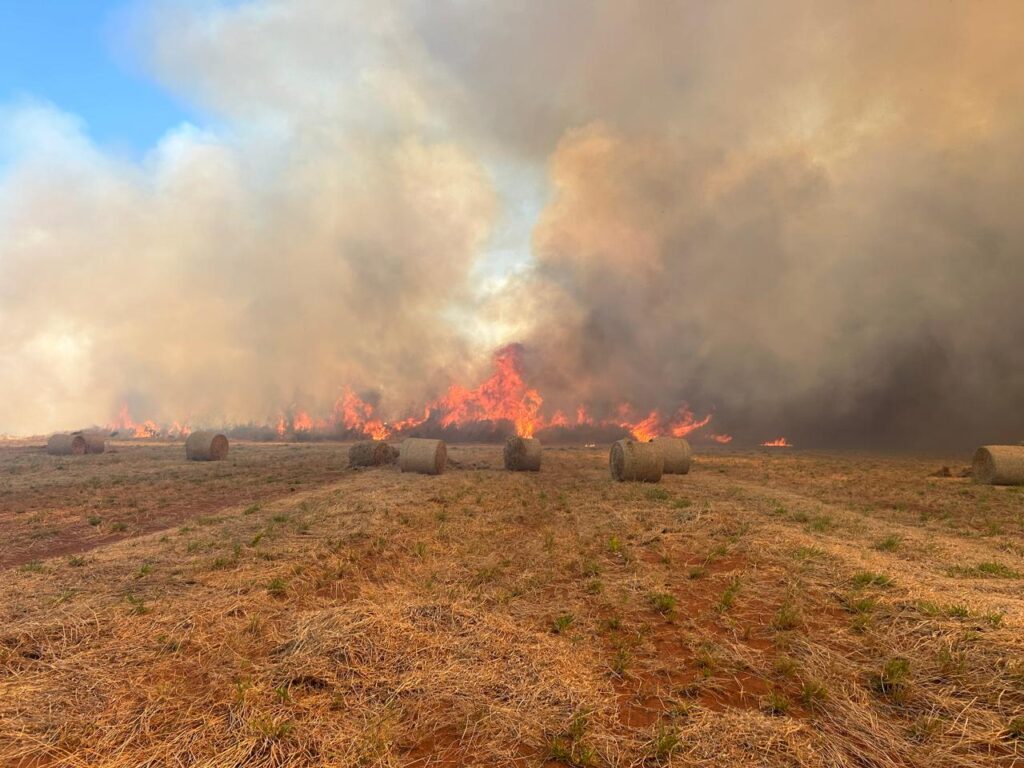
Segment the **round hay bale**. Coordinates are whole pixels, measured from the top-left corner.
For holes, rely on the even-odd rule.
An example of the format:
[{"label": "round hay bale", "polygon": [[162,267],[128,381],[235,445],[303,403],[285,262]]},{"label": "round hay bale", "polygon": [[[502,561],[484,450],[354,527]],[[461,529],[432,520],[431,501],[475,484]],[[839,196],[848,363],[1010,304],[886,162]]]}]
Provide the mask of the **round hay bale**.
[{"label": "round hay bale", "polygon": [[614,443],[611,448],[609,460],[610,471],[613,478],[618,481],[659,482],[663,473],[664,459],[661,451],[652,443],[639,442],[629,439],[623,439]]},{"label": "round hay bale", "polygon": [[86,440],[86,453],[91,454],[103,454],[106,449],[106,441],[107,437],[105,433],[94,430],[89,431],[84,431],[73,433],[73,435],[80,435]]},{"label": "round hay bale", "polygon": [[542,452],[542,446],[539,440],[534,438],[525,438],[517,436],[511,436],[505,441],[504,452],[504,464],[506,469],[510,471],[539,471],[541,466]]},{"label": "round hay bale", "polygon": [[351,446],[349,452],[349,466],[378,466],[396,463],[398,450],[384,441],[362,441]]},{"label": "round hay bale", "polygon": [[87,451],[87,442],[84,436],[80,434],[54,434],[47,440],[47,453],[51,455],[84,455]]},{"label": "round hay bale", "polygon": [[399,467],[402,472],[414,472],[433,475],[439,475],[444,472],[447,460],[447,450],[445,442],[441,440],[414,438],[406,438],[401,445],[399,457]]},{"label": "round hay bale", "polygon": [[186,450],[186,456],[187,460],[208,461],[223,460],[228,455],[229,445],[226,436],[215,431],[199,431],[190,433],[187,438],[185,446]]},{"label": "round hay bale", "polygon": [[663,473],[668,474],[688,474],[691,466],[692,451],[688,441],[682,438],[670,437],[657,437],[650,440],[661,452],[664,460]]},{"label": "round hay bale", "polygon": [[974,455],[972,465],[972,472],[975,482],[996,485],[1024,485],[1024,446],[1002,445],[991,445],[978,448]]}]

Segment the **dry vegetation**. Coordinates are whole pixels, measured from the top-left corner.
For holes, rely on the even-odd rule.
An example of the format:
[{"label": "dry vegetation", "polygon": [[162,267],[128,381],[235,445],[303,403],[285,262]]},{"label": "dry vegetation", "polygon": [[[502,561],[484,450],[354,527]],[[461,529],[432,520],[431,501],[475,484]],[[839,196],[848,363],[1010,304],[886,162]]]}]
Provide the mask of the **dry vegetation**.
[{"label": "dry vegetation", "polygon": [[225,508],[271,499],[341,478],[346,465],[345,454],[333,446],[309,444],[234,444],[226,463],[185,462],[183,443],[112,443],[106,455],[49,457],[37,444],[0,444],[0,569],[56,554],[73,555],[112,541],[167,528],[186,518],[193,520]]},{"label": "dry vegetation", "polygon": [[[440,477],[399,474],[393,467],[342,471],[344,447],[234,446],[229,462],[192,466],[180,461],[180,446],[133,449],[71,461],[6,449],[0,459],[0,534],[22,542],[25,516],[37,515],[56,540],[91,514],[145,528],[191,510],[175,527],[110,543],[83,537],[79,545],[104,544],[72,556],[38,557],[7,569],[0,593],[0,766],[640,765],[905,766],[1024,765],[1024,544],[1024,493],[929,476],[942,462],[858,456],[723,453],[698,458],[690,476],[667,476],[656,486],[611,483],[605,450],[547,450],[541,473],[505,473],[499,446],[452,448],[450,456],[461,466]],[[175,514],[156,515],[158,498],[169,499]]]}]

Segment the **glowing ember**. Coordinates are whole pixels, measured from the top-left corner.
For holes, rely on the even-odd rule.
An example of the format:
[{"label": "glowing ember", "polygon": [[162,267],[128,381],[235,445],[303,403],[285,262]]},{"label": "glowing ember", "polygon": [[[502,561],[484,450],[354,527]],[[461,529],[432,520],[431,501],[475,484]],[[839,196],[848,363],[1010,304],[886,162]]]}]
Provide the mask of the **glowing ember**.
[{"label": "glowing ember", "polygon": [[733,436],[726,434],[711,434],[707,436],[712,440],[721,444],[727,444],[733,441]]},{"label": "glowing ember", "polygon": [[761,443],[761,446],[766,447],[792,447],[792,444],[788,442],[785,437],[781,437],[774,440]]}]

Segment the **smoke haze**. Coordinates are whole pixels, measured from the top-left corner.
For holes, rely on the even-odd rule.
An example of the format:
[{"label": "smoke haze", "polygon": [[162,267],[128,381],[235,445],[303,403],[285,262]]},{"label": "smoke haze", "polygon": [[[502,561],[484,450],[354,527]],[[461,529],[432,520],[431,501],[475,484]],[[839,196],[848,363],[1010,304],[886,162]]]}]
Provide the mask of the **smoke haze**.
[{"label": "smoke haze", "polygon": [[470,385],[486,374],[496,345],[523,342],[527,380],[544,394],[546,409],[610,411],[626,399],[638,410],[714,412],[713,428],[749,442],[785,435],[798,445],[922,448],[1024,439],[1024,224],[1017,200],[1024,162],[1024,54],[1017,38],[1024,12],[1019,3],[591,2],[480,4],[466,2],[340,3],[315,0],[183,1],[136,7],[129,25],[137,56],[164,85],[210,118],[207,125],[175,128],[140,161],[93,146],[77,119],[51,104],[20,102],[0,111],[0,267],[0,432],[22,434],[110,421],[124,403],[136,417],[202,423],[268,422],[291,405],[328,410],[345,385],[374,398],[387,417],[405,417],[458,382]]}]

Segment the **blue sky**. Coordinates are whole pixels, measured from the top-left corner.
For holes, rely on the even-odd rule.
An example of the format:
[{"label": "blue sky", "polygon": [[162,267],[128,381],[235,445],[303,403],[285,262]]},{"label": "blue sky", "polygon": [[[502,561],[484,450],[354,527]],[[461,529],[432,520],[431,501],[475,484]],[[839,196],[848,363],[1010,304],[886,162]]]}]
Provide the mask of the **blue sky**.
[{"label": "blue sky", "polygon": [[48,101],[60,109],[80,116],[91,139],[106,147],[137,154],[151,147],[168,129],[192,117],[189,110],[145,73],[143,65],[131,57],[125,0],[0,0],[0,106],[26,98]]}]

